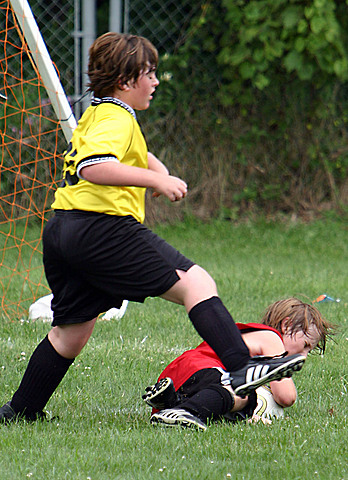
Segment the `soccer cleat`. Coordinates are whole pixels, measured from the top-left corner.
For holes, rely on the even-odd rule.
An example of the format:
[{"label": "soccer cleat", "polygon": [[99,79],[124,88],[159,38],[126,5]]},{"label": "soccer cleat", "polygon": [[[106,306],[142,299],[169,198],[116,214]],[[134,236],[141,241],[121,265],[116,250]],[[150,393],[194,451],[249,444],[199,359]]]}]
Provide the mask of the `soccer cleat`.
[{"label": "soccer cleat", "polygon": [[38,420],[46,420],[46,414],[42,411],[34,413],[26,414],[25,413],[19,414],[15,412],[11,406],[11,402],[8,402],[0,408],[0,424],[8,424],[14,422],[18,420],[24,420],[30,422]]},{"label": "soccer cleat", "polygon": [[178,397],[175,391],[174,385],[172,379],[166,376],[154,385],[149,386],[145,389],[146,393],[142,397],[145,402],[152,407],[156,409],[161,410],[168,408],[174,407],[178,401]]},{"label": "soccer cleat", "polygon": [[294,372],[301,370],[302,367],[306,359],[306,357],[300,354],[297,354],[284,357],[280,356],[268,357],[270,356],[257,356],[250,359],[246,366],[239,370],[234,372],[230,372],[231,384],[235,394],[242,397],[249,395],[255,389],[267,383],[287,377],[291,377]]},{"label": "soccer cleat", "polygon": [[175,408],[170,409],[166,409],[153,414],[151,417],[150,422],[152,424],[158,424],[169,427],[180,426],[186,428],[191,428],[203,431],[207,429],[207,425],[197,417],[187,411],[183,409]]},{"label": "soccer cleat", "polygon": [[4,423],[5,424],[10,422],[16,419],[16,414],[10,405],[10,402],[8,402],[0,408],[0,423]]}]

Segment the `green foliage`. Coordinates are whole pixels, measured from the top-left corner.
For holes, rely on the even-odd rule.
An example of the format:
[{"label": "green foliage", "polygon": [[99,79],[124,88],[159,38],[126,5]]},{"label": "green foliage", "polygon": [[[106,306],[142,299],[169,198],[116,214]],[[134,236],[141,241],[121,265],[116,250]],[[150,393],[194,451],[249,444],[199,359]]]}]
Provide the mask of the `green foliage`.
[{"label": "green foliage", "polygon": [[191,81],[190,71],[195,73],[195,80],[191,90],[200,92],[212,83],[218,86],[217,99],[223,104],[249,104],[254,101],[255,90],[267,90],[274,91],[274,86],[280,83],[284,85],[291,83],[302,89],[310,85],[315,89],[320,89],[329,84],[334,85],[337,81],[344,82],[348,80],[347,23],[347,15],[340,0],[316,0],[309,3],[302,0],[251,0],[212,0],[205,2],[202,6],[201,14],[192,21],[185,44],[178,50],[177,54],[166,56],[163,68],[172,70],[176,77],[180,94],[186,98],[183,82],[184,74],[188,74]]},{"label": "green foliage", "polygon": [[[213,203],[221,211],[228,209],[273,211],[278,210],[299,213],[329,207],[342,208],[347,202],[346,188],[348,165],[347,132],[348,120],[348,25],[347,2],[342,0],[316,0],[309,2],[301,0],[208,0],[201,4],[201,11],[191,22],[183,42],[174,53],[168,52],[162,55],[159,70],[161,83],[152,108],[148,115],[150,133],[155,123],[164,135],[155,135],[150,145],[157,152],[166,151],[165,163],[171,148],[181,160],[187,158],[191,168],[175,169],[197,187],[197,179],[207,177],[219,180],[219,187],[209,190],[219,198]],[[193,208],[197,211],[201,209],[205,199],[200,196]]]}]

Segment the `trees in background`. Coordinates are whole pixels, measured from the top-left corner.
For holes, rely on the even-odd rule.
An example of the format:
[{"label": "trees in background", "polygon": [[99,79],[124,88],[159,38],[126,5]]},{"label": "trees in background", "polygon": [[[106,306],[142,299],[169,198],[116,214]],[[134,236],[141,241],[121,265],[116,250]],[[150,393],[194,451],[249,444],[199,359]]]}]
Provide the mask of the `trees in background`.
[{"label": "trees in background", "polygon": [[[152,140],[168,154],[170,141],[180,159],[188,157],[191,168],[185,170],[193,182],[212,182],[211,194],[216,191],[215,201],[209,200],[204,215],[211,215],[211,209],[229,213],[252,208],[273,212],[277,210],[300,213],[334,207],[344,208],[348,199],[347,169],[348,165],[347,127],[348,123],[348,8],[346,0],[208,0],[201,3],[199,14],[193,17],[187,29],[178,36],[179,40],[174,51],[161,51],[160,75],[162,83],[155,100],[156,106],[149,113],[151,120],[165,121],[166,133]],[[197,195],[197,205],[201,207],[205,200],[201,194]]]}]

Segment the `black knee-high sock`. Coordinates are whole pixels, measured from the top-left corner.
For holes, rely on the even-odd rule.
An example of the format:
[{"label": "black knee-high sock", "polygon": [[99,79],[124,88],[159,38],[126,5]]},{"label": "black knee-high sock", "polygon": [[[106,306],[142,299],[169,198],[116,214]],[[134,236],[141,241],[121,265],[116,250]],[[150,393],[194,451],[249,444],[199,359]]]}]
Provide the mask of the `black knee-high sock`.
[{"label": "black knee-high sock", "polygon": [[234,405],[234,399],[230,393],[223,386],[215,386],[213,385],[202,390],[194,395],[190,398],[184,400],[174,408],[182,408],[191,412],[205,422],[209,419],[217,419],[231,410]]},{"label": "black knee-high sock", "polygon": [[222,361],[228,371],[232,371],[237,370],[246,364],[250,357],[249,351],[243,340],[239,330],[230,314],[223,304],[220,298],[214,296],[195,305],[189,312],[189,316],[194,326],[199,334],[211,347]]},{"label": "black knee-high sock", "polygon": [[18,389],[15,393],[11,401],[11,406],[16,413],[21,413],[32,414],[42,411],[49,399],[56,389],[74,360],[75,359],[67,359],[58,354],[51,344],[47,335],[33,353],[29,361],[28,365]]}]

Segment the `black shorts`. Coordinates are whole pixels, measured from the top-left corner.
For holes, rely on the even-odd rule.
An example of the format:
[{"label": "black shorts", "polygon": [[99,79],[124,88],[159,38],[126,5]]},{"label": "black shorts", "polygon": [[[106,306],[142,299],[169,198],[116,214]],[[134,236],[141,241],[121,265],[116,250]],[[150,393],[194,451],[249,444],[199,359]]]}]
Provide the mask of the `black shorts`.
[{"label": "black shorts", "polygon": [[[222,389],[228,389],[232,395],[233,393],[230,375],[227,371],[217,367],[201,369],[195,373],[177,390],[178,396],[178,409],[186,399],[194,397],[196,402],[198,402],[198,412],[201,406],[207,406],[204,402],[204,391],[213,387],[215,391]],[[248,403],[241,411],[232,413],[233,412],[226,412],[223,416],[224,419],[229,422],[233,422],[246,419],[246,418],[251,417],[257,405],[257,396],[254,390],[248,397]],[[211,413],[214,419],[214,409],[212,409],[210,404]],[[199,393],[200,394],[199,398],[194,396]],[[191,403],[191,407],[195,404]],[[211,401],[211,396],[208,400]]]},{"label": "black shorts", "polygon": [[119,308],[124,300],[143,302],[146,297],[155,297],[164,293],[180,279],[175,270],[186,271],[195,264],[131,216],[122,217],[91,212],[57,210],[54,217],[47,223],[43,233],[43,258],[46,277],[53,294],[52,307],[54,315],[52,325],[72,324],[88,321],[113,307]]},{"label": "black shorts", "polygon": [[190,377],[178,390],[178,392],[182,398],[189,398],[193,396],[197,393],[213,385],[226,388],[226,387],[230,387],[232,392],[231,382],[230,378],[229,373],[219,368],[213,367],[199,370]]}]

